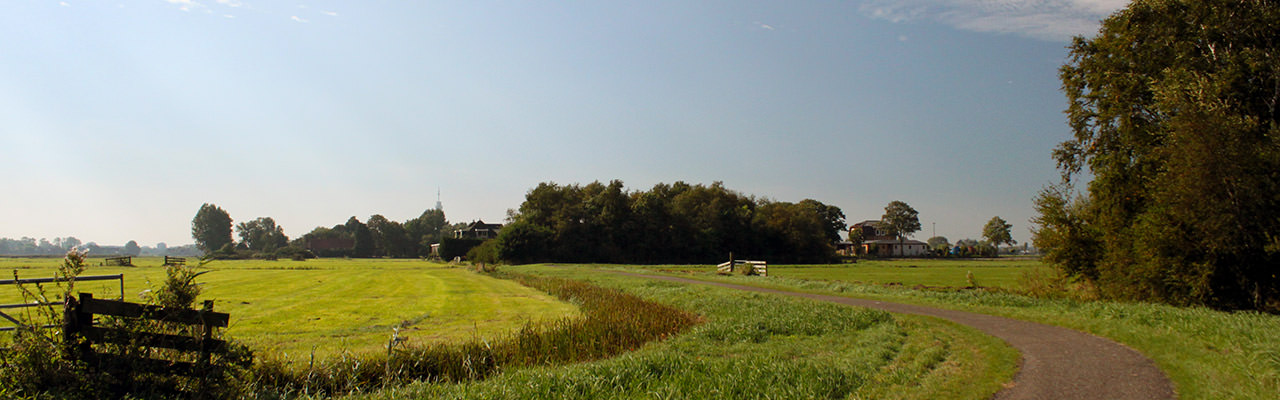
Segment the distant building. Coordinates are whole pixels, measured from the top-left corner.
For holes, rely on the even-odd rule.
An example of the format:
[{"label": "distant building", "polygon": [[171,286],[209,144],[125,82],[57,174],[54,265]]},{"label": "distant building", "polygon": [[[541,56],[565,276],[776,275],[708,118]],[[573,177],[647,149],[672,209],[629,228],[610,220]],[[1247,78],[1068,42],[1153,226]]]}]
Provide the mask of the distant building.
[{"label": "distant building", "polygon": [[863,246],[865,253],[870,254],[874,250],[875,254],[882,257],[916,257],[928,255],[928,244],[917,240],[881,239],[872,241],[864,241]]},{"label": "distant building", "polygon": [[882,227],[882,222],[878,220],[867,220],[852,225],[850,228],[851,233],[856,230],[860,230],[862,234],[861,236],[864,242],[877,240],[890,239],[897,239],[897,237],[888,234]]},{"label": "distant building", "polygon": [[[889,234],[883,229],[883,223],[878,220],[867,220],[850,226],[850,232],[859,231],[862,235],[862,242],[858,249],[863,254],[872,254],[883,257],[915,257],[928,255],[928,245],[920,241],[907,239],[899,241],[897,237]],[[842,250],[844,255],[850,255],[856,246],[850,242],[843,242]]]},{"label": "distant building", "polygon": [[461,239],[489,239],[496,238],[503,226],[502,224],[485,224],[482,220],[478,220],[454,232],[454,238]]}]

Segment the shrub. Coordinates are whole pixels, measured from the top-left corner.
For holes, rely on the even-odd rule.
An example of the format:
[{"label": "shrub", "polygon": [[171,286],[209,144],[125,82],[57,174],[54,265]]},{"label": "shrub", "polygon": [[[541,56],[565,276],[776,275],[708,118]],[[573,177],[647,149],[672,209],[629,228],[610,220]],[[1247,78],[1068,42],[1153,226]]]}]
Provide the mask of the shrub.
[{"label": "shrub", "polygon": [[497,240],[488,240],[472,248],[466,253],[466,258],[474,263],[493,264],[499,262],[497,250]]}]

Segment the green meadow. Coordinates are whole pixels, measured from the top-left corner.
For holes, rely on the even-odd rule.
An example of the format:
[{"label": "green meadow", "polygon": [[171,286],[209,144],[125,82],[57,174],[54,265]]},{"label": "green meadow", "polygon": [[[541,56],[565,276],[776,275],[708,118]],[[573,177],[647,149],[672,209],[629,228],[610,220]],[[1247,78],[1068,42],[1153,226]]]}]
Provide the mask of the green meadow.
[{"label": "green meadow", "polygon": [[703,398],[714,399],[832,398],[921,399],[988,399],[1016,373],[1018,354],[1002,342],[970,328],[930,318],[894,315],[885,312],[777,295],[752,293],[701,285],[689,285],[602,273],[591,267],[514,266],[502,270],[522,274],[580,280],[693,312],[705,319],[688,332],[663,341],[651,342],[622,356],[576,364],[515,369],[479,382],[419,382],[350,397],[360,399],[404,399],[408,398],[489,399]]},{"label": "green meadow", "polygon": [[[206,265],[209,272],[199,277],[203,292],[199,298],[215,300],[215,310],[232,314],[228,335],[261,351],[276,353],[290,359],[337,356],[345,352],[383,351],[395,330],[410,343],[446,342],[475,337],[494,337],[523,326],[526,321],[551,320],[578,314],[575,306],[512,281],[492,278],[449,265],[418,260],[344,259],[316,259],[304,261],[264,261],[256,260],[216,261]],[[97,267],[102,259],[91,258],[92,265],[82,275],[124,274],[124,299],[140,302],[150,288],[159,286],[165,277],[161,258],[134,258],[135,267]],[[59,258],[14,259],[0,257],[0,269],[9,280],[15,270],[20,278],[52,277]],[[96,298],[119,298],[119,281],[87,281],[77,283],[77,291],[93,293]],[[11,285],[0,286],[0,304],[22,302],[19,290]],[[58,290],[46,284],[50,294]]]},{"label": "green meadow", "polygon": [[[544,265],[500,267],[503,272],[583,281],[695,313],[702,321],[690,330],[610,358],[557,365],[511,366],[483,380],[414,382],[350,394],[356,398],[813,398],[987,398],[1013,377],[1018,355],[1002,342],[974,330],[932,318],[899,315],[778,296],[663,282],[599,272],[598,268],[667,274],[775,288],[911,303],[980,312],[1074,328],[1125,343],[1150,357],[1170,376],[1181,399],[1272,399],[1280,386],[1280,316],[1138,303],[1035,298],[1018,294],[1028,274],[1045,274],[1049,268],[1034,260],[998,259],[994,260],[884,260],[835,265],[770,265],[770,277],[717,276],[711,266]],[[577,301],[561,301],[537,289],[462,268],[417,260],[364,260],[322,259],[303,261],[217,261],[207,266],[201,299],[214,299],[216,310],[232,313],[231,337],[286,359],[383,352],[393,330],[417,346],[503,339],[532,321],[561,321],[582,318]],[[90,267],[84,275],[125,274],[125,299],[134,300],[165,277],[159,259],[135,259],[136,267]],[[58,259],[0,259],[0,268],[25,278],[51,276]],[[100,297],[120,296],[117,282],[80,282],[76,287]],[[0,303],[19,301],[17,288],[0,286]],[[964,289],[974,283],[987,289]]]},{"label": "green meadow", "polygon": [[[1250,311],[1232,312],[1196,307],[1180,307],[1149,303],[1077,300],[1068,298],[1037,298],[1018,294],[1023,288],[1016,283],[993,290],[962,290],[965,284],[955,278],[956,272],[973,270],[979,284],[986,287],[998,274],[1016,279],[1025,271],[1043,267],[1001,269],[995,265],[1014,265],[1023,261],[1002,260],[982,261],[946,260],[927,262],[901,260],[887,262],[891,265],[918,264],[916,268],[881,266],[902,271],[901,285],[863,284],[866,275],[858,265],[817,267],[821,271],[801,278],[791,273],[809,268],[801,266],[769,267],[770,277],[718,276],[711,267],[686,268],[599,266],[612,269],[655,271],[698,279],[727,282],[771,288],[909,303],[990,314],[1072,328],[1111,339],[1129,346],[1153,359],[1172,381],[1180,399],[1275,399],[1280,388],[1280,316]],[[939,282],[957,289],[914,288],[929,282]],[[974,267],[993,262],[987,278]]]},{"label": "green meadow", "polygon": [[[957,288],[973,286],[1008,289],[1019,289],[1024,274],[1046,271],[1050,268],[1037,259],[904,259],[864,260],[856,263],[821,265],[770,265],[768,270],[771,277],[832,281],[874,285],[940,288]],[[715,266],[681,265],[644,266],[648,270],[662,272],[712,273]]]}]

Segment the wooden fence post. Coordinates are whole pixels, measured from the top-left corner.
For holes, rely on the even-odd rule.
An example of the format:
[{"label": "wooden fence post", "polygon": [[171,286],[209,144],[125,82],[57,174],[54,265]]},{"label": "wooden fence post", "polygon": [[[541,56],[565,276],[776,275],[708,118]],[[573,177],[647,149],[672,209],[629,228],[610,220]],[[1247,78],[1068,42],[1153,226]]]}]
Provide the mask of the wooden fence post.
[{"label": "wooden fence post", "polygon": [[204,318],[205,314],[213,312],[214,300],[204,300],[201,312],[201,337],[199,361],[203,366],[207,366],[211,364],[211,359],[212,353],[207,349],[212,338],[212,334],[213,326]]},{"label": "wooden fence post", "polygon": [[79,300],[68,296],[64,302],[64,318],[63,335],[64,345],[68,347],[72,356],[79,360],[89,361],[93,354],[90,342],[83,338],[83,334],[93,328],[93,321],[92,314],[83,312],[83,304],[93,301],[92,293],[79,293]]}]

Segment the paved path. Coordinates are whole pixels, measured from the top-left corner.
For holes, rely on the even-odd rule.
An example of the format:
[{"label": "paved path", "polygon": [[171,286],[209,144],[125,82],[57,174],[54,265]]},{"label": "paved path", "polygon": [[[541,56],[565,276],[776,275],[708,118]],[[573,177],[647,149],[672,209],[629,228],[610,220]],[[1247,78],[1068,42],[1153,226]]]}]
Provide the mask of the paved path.
[{"label": "paved path", "polygon": [[1065,328],[975,313],[871,300],[786,291],[674,277],[616,272],[626,275],[684,283],[710,285],[748,291],[787,295],[893,312],[937,317],[967,325],[1004,340],[1021,353],[1021,368],[1014,378],[1013,384],[995,395],[995,399],[1176,399],[1170,382],[1151,360],[1130,348],[1107,339]]}]

